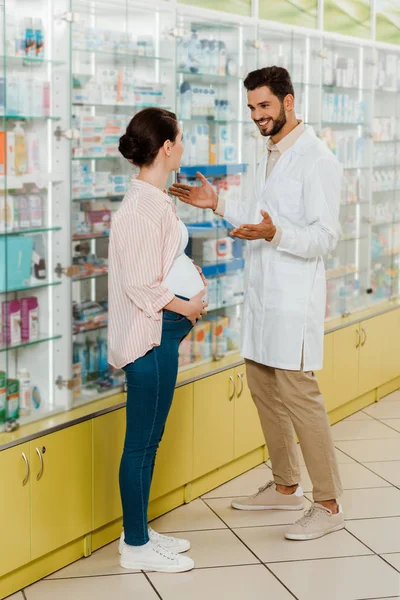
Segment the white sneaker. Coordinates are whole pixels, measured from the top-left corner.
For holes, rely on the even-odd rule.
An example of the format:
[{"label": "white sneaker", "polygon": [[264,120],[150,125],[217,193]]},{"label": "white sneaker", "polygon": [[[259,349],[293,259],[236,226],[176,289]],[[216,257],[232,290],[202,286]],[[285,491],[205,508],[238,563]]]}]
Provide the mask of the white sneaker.
[{"label": "white sneaker", "polygon": [[284,510],[289,511],[302,510],[304,507],[303,491],[300,484],[294,493],[289,495],[285,495],[277,491],[276,485],[272,480],[266,484],[259,488],[258,492],[252,496],[233,499],[231,505],[234,509],[250,511],[263,510]]},{"label": "white sneaker", "polygon": [[[171,536],[167,536],[156,532],[149,526],[148,528],[148,532],[150,540],[151,541],[162,546],[166,548],[172,552],[177,554],[187,552],[191,546],[190,541],[182,538],[176,538]],[[124,531],[122,531],[119,542],[119,554],[122,554],[122,551],[125,540]]]},{"label": "white sneaker", "polygon": [[192,570],[194,567],[194,561],[188,557],[173,553],[159,545],[150,541],[142,547],[123,545],[120,561],[121,567],[132,570],[154,571],[168,573],[178,573]]}]

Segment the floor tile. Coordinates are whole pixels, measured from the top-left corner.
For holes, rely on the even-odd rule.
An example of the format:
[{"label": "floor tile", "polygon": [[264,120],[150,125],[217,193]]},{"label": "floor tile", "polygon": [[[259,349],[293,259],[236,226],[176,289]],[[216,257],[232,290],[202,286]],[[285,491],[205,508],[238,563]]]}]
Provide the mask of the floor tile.
[{"label": "floor tile", "polygon": [[368,462],[368,468],[370,469],[389,482],[394,485],[400,486],[400,460],[398,461],[374,462]]},{"label": "floor tile", "polygon": [[372,418],[371,416],[367,414],[363,411],[359,411],[357,412],[343,420],[345,421],[343,422],[350,422],[364,420],[371,420]]},{"label": "floor tile", "polygon": [[235,530],[237,534],[256,555],[265,563],[303,560],[321,558],[363,555],[373,554],[363,544],[358,541],[346,531],[340,531],[333,535],[303,543],[292,542],[285,539],[284,534],[286,530],[286,526],[281,527],[260,527],[239,529]]},{"label": "floor tile", "polygon": [[400,589],[400,574],[377,556],[344,558],[274,564],[268,565],[278,577],[293,593],[300,600],[354,600],[374,598],[397,595]]},{"label": "floor tile", "polygon": [[[303,511],[271,511],[267,510],[253,511],[244,511],[231,508],[231,499],[223,498],[225,499],[208,499],[204,501],[214,510],[229,527],[234,528],[258,526],[279,525],[284,525],[291,524],[303,516]],[[305,499],[305,506],[306,510],[310,506],[310,502]]]},{"label": "floor tile", "polygon": [[[343,489],[357,489],[377,487],[390,487],[390,484],[380,477],[376,475],[369,470],[370,465],[368,463],[368,468],[354,462],[349,464],[340,464],[339,468]],[[304,465],[301,469],[301,479],[303,490],[306,492],[312,492],[312,484],[306,468]]]},{"label": "floor tile", "polygon": [[263,565],[197,570],[173,576],[167,574],[149,573],[149,577],[164,600],[221,600],[267,599],[267,597],[274,600],[293,600],[293,596],[289,593]]},{"label": "floor tile", "polygon": [[396,432],[393,428],[387,426],[382,422],[372,419],[373,420],[353,421],[343,421],[334,425],[332,428],[332,433],[334,441],[339,441],[344,440],[351,441],[356,440],[398,438],[399,440],[400,433]]},{"label": "floor tile", "polygon": [[356,519],[386,517],[400,516],[400,491],[396,488],[374,488],[372,489],[350,490],[345,490],[340,500],[342,504],[346,520]]},{"label": "floor tile", "polygon": [[386,426],[391,427],[391,428],[396,430],[396,431],[400,432],[400,418],[396,418],[392,419],[381,419],[380,422]]},{"label": "floor tile", "polygon": [[129,571],[120,567],[119,562],[118,545],[118,541],[110,544],[93,553],[90,557],[82,559],[50,575],[47,579],[58,579],[76,577],[82,577],[108,575],[114,575],[121,573],[125,574]]},{"label": "floor tile", "polygon": [[400,517],[395,518],[374,519],[351,521],[346,521],[346,528],[355,535],[358,539],[369,547],[378,554],[400,552]]},{"label": "floor tile", "polygon": [[197,499],[190,503],[182,506],[174,510],[153,521],[150,526],[159,533],[183,531],[195,531],[211,529],[224,529],[226,526],[201,499]]},{"label": "floor tile", "polygon": [[265,464],[263,468],[256,468],[234,479],[204,495],[203,499],[212,498],[217,498],[241,496],[247,496],[256,492],[263,485],[272,479],[272,472]]},{"label": "floor tile", "polygon": [[18,593],[6,597],[5,600],[24,600],[24,598],[22,592],[18,592]]},{"label": "floor tile", "polygon": [[400,399],[400,389],[393,392],[385,397],[381,399],[381,402],[395,401],[399,401]]},{"label": "floor tile", "polygon": [[394,554],[382,554],[383,558],[388,562],[395,568],[400,572],[400,553],[396,553]]},{"label": "floor tile", "polygon": [[376,418],[381,419],[393,419],[400,418],[400,399],[386,399],[378,402],[364,409],[364,412],[369,415]]},{"label": "floor tile", "polygon": [[400,460],[400,439],[387,439],[383,440],[346,441],[335,442],[335,446],[356,460],[362,463],[375,462],[393,460]]},{"label": "floor tile", "polygon": [[246,565],[257,564],[260,562],[230,530],[214,530],[212,531],[201,531],[176,533],[177,536],[184,537],[191,542],[191,548],[188,554],[195,562],[196,568],[217,567],[222,567],[238,565]]},{"label": "floor tile", "polygon": [[125,575],[102,577],[91,577],[79,579],[57,580],[44,580],[25,589],[26,600],[87,600],[91,599],[100,600],[109,600],[113,598],[120,600],[132,600],[132,598],[137,598],[141,600],[158,600],[157,596],[153,589],[143,574],[129,574]]}]

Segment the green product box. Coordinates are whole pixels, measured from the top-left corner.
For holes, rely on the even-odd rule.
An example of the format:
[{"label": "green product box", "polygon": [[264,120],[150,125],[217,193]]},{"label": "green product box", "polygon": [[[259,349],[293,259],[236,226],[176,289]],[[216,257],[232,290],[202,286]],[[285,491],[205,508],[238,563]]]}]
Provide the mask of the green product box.
[{"label": "green product box", "polygon": [[7,379],[7,395],[6,418],[7,421],[19,419],[20,396],[19,389],[19,381],[14,379]]},{"label": "green product box", "polygon": [[6,383],[6,374],[4,371],[0,371],[0,424],[4,423],[6,420],[6,400],[7,396]]}]

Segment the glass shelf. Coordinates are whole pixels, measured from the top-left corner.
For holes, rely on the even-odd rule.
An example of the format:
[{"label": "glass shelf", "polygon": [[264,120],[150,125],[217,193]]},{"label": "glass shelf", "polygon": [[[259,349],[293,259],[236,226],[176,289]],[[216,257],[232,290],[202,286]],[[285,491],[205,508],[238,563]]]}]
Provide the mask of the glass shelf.
[{"label": "glass shelf", "polygon": [[243,259],[234,258],[226,261],[222,261],[218,263],[214,264],[205,264],[201,267],[205,278],[212,277],[217,275],[221,275],[234,272],[238,270],[243,270],[245,264]]},{"label": "glass shelf", "polygon": [[134,109],[141,110],[145,108],[159,108],[167,110],[172,110],[170,105],[153,104],[149,103],[136,104],[110,103],[104,103],[76,102],[71,105],[77,107],[84,107],[109,108],[122,108],[131,110]]},{"label": "glass shelf", "polygon": [[73,334],[74,336],[82,334],[86,334],[91,332],[96,331],[107,328],[109,323],[105,322],[101,323],[94,326],[88,326],[88,327],[77,330],[75,324],[73,327]]},{"label": "glass shelf", "polygon": [[89,233],[87,234],[73,234],[72,239],[72,241],[79,241],[95,239],[102,239],[109,238],[110,233],[104,234],[99,234]]},{"label": "glass shelf", "polygon": [[61,120],[61,117],[57,116],[38,116],[18,115],[14,115],[10,114],[4,115],[0,115],[0,121],[1,119],[8,120],[24,120],[29,121],[27,120],[36,121],[57,121]]},{"label": "glass shelf", "polygon": [[59,231],[63,228],[59,227],[43,227],[41,228],[37,228],[23,229],[15,230],[8,232],[0,232],[0,237],[3,236],[11,236],[18,235],[33,234],[46,232]]},{"label": "glass shelf", "polygon": [[322,126],[339,127],[365,127],[367,126],[365,122],[340,122],[328,121],[322,120]]},{"label": "glass shelf", "polygon": [[244,78],[240,76],[215,74],[196,72],[187,71],[183,70],[178,70],[177,73],[179,75],[183,75],[186,77],[201,79],[205,78],[210,81],[216,81],[233,80],[240,81]]},{"label": "glass shelf", "polygon": [[124,197],[124,195],[116,195],[114,196],[99,196],[80,198],[72,198],[72,202],[84,203],[85,202],[104,202],[108,201],[117,202],[122,201]]},{"label": "glass shelf", "polygon": [[43,65],[44,66],[61,66],[67,64],[63,61],[44,59],[33,57],[27,57],[9,56],[1,55],[0,60],[10,64],[18,65],[18,64],[39,66]]},{"label": "glass shelf", "polygon": [[234,120],[232,119],[228,120],[224,120],[214,119],[213,117],[195,116],[189,119],[185,118],[178,117],[178,120],[182,122],[191,122],[203,124],[211,124],[232,125],[239,124],[252,125],[254,121],[248,120]]},{"label": "glass shelf", "polygon": [[57,281],[59,282],[41,282],[36,284],[15,288],[9,288],[5,291],[0,290],[0,294],[24,292],[24,291],[35,290],[44,288],[53,287],[59,285],[61,285],[61,281]]},{"label": "glass shelf", "polygon": [[180,174],[187,177],[196,177],[196,173],[199,171],[206,177],[214,177],[227,175],[244,173],[247,171],[248,165],[246,164],[225,164],[221,165],[205,165],[183,166],[180,169]]},{"label": "glass shelf", "polygon": [[173,61],[169,58],[161,57],[153,55],[145,55],[133,52],[119,52],[108,50],[94,49],[96,50],[74,48],[71,50],[75,53],[83,53],[90,54],[96,56],[102,56],[111,58],[129,60],[127,59],[138,60],[150,60],[171,63]]},{"label": "glass shelf", "polygon": [[12,350],[16,350],[27,347],[47,342],[56,340],[61,339],[62,336],[58,335],[52,336],[48,336],[43,333],[39,339],[31,341],[24,341],[20,343],[12,345],[0,345],[0,352],[3,352]]},{"label": "glass shelf", "polygon": [[114,155],[112,156],[98,156],[84,157],[80,157],[72,156],[72,160],[76,161],[95,160],[118,160],[124,158],[122,155]]},{"label": "glass shelf", "polygon": [[107,272],[91,274],[92,275],[86,274],[88,275],[77,276],[73,277],[72,280],[74,282],[79,282],[94,279],[100,278],[109,276],[108,275],[108,270]]}]

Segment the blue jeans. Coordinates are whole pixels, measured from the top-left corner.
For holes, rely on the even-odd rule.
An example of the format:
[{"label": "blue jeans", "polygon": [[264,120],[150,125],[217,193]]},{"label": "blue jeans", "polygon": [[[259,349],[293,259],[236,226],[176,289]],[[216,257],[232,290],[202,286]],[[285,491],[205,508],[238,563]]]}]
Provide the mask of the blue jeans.
[{"label": "blue jeans", "polygon": [[119,474],[125,536],[125,541],[128,545],[139,546],[149,542],[147,513],[151,483],[157,449],[162,437],[174,394],[178,368],[179,345],[192,328],[191,321],[178,314],[164,309],[163,315],[161,344],[148,352],[142,357],[124,367],[127,383],[126,436]]}]

